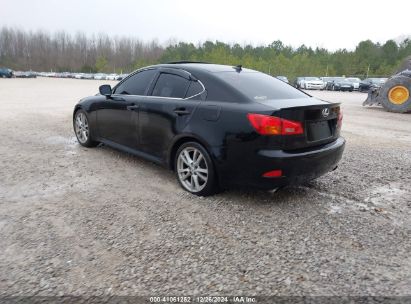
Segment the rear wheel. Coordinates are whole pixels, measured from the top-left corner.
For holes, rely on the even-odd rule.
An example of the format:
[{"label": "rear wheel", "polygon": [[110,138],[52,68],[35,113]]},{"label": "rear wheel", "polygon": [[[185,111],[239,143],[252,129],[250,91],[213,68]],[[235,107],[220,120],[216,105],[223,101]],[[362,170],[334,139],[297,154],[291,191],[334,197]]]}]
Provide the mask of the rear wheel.
[{"label": "rear wheel", "polygon": [[85,111],[80,109],[75,114],[73,118],[73,125],[76,136],[79,143],[83,146],[88,147],[92,147],[97,146],[98,142],[94,141],[91,137],[91,132],[87,115]]},{"label": "rear wheel", "polygon": [[212,161],[208,153],[204,147],[198,143],[194,142],[186,142],[177,150],[175,161],[175,169],[178,181],[185,190],[193,194],[201,196],[208,196],[216,193],[218,189],[216,175]]},{"label": "rear wheel", "polygon": [[400,113],[411,112],[411,78],[404,76],[396,76],[389,79],[382,87],[379,94],[381,98],[381,103],[383,107],[392,112],[396,112]]}]

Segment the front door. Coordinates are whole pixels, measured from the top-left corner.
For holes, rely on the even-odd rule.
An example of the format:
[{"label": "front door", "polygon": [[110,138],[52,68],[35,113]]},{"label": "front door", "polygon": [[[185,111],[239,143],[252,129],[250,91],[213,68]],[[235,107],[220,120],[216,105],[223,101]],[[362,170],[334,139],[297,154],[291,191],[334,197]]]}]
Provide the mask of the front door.
[{"label": "front door", "polygon": [[102,103],[97,112],[97,119],[98,129],[100,137],[113,142],[130,148],[139,150],[139,134],[138,130],[139,110],[139,106],[144,99],[157,73],[156,69],[146,69],[133,74],[126,78],[113,89],[113,94]]},{"label": "front door", "polygon": [[100,137],[118,144],[129,147],[134,149],[138,148],[138,104],[135,98],[131,96],[121,96],[123,97],[113,96],[113,97],[104,101],[97,112],[97,120],[98,130]]}]

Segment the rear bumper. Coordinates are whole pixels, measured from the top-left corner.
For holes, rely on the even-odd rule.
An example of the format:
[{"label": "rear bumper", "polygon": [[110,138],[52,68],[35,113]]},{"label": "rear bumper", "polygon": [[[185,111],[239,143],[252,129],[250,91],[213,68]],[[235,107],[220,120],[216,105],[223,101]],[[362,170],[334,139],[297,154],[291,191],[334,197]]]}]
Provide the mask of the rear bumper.
[{"label": "rear bumper", "polygon": [[[241,164],[237,164],[236,168],[229,174],[223,174],[221,181],[222,185],[237,185],[246,186],[263,189],[271,189],[292,184],[299,184],[319,177],[335,169],[342,156],[345,146],[345,142],[344,138],[340,137],[332,143],[301,152],[291,152],[279,150],[259,150],[253,160],[249,162],[245,159]],[[263,174],[272,170],[282,170],[283,176],[270,178],[262,177]]]}]

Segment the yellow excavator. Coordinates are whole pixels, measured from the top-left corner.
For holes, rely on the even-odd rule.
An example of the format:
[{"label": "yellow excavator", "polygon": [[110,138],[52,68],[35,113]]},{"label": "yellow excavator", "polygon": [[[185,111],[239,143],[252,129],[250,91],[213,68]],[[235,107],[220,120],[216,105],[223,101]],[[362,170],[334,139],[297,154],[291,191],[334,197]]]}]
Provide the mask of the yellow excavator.
[{"label": "yellow excavator", "polygon": [[391,76],[380,88],[372,88],[369,90],[367,99],[363,102],[363,106],[381,105],[387,110],[391,112],[402,113],[411,112],[411,56],[408,56],[397,71],[395,75]]}]

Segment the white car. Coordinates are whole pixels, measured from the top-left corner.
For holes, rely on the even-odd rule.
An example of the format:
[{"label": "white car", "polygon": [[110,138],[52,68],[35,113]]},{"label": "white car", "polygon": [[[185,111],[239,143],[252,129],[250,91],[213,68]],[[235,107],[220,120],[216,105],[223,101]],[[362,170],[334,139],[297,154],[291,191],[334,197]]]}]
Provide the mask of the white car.
[{"label": "white car", "polygon": [[94,75],[94,79],[97,80],[105,80],[107,79],[107,75],[102,73],[98,73]]},{"label": "white car", "polygon": [[306,89],[316,89],[323,90],[325,86],[325,84],[320,78],[316,77],[304,77],[304,78],[301,83],[301,88]]},{"label": "white car", "polygon": [[346,80],[352,83],[354,88],[354,90],[359,90],[359,85],[361,81],[361,79],[360,78],[350,77],[351,78],[347,78]]},{"label": "white car", "polygon": [[118,76],[119,75],[112,73],[114,74],[110,74],[106,76],[106,80],[116,80]]}]

